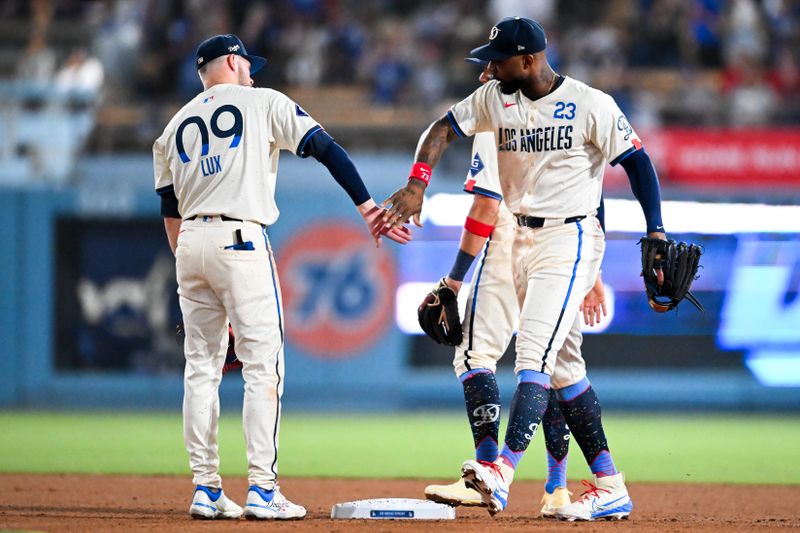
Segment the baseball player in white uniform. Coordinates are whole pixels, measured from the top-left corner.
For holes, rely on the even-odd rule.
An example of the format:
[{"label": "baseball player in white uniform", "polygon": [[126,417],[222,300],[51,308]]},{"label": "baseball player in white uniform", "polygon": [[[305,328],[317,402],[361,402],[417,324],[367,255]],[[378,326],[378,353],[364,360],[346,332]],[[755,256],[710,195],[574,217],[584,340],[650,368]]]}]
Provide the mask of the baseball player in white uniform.
[{"label": "baseball player in white uniform", "polygon": [[[155,188],[161,199],[167,237],[175,256],[180,302],[185,327],[184,438],[196,488],[189,511],[193,518],[223,518],[296,519],[304,517],[307,510],[282,496],[277,479],[277,455],[284,374],[284,332],[279,281],[267,230],[280,216],[274,197],[280,150],[288,150],[302,157],[312,156],[322,162],[354,202],[378,244],[382,234],[402,244],[411,238],[406,229],[382,229],[381,211],[371,199],[357,171],[344,150],[300,106],[281,93],[270,89],[253,88],[251,76],[267,62],[261,57],[248,55],[242,42],[231,34],[211,37],[198,46],[196,61],[204,90],[177,113],[154,144]],[[235,351],[242,364],[244,383],[243,427],[247,446],[249,488],[244,510],[224,495],[220,476],[217,437],[219,409],[218,389],[227,350],[229,321],[235,336]]]},{"label": "baseball player in white uniform", "polygon": [[[555,363],[576,322],[582,300],[596,282],[605,245],[603,232],[596,215],[600,205],[604,167],[607,163],[623,165],[644,212],[649,237],[665,238],[660,209],[660,193],[656,173],[639,139],[612,98],[602,92],[553,71],[544,54],[547,37],[539,24],[529,19],[512,17],[500,21],[490,30],[489,43],[471,51],[471,56],[488,62],[494,80],[482,86],[433,124],[418,150],[408,184],[389,198],[385,221],[391,225],[413,218],[418,224],[424,188],[448,143],[457,137],[491,131],[497,151],[499,182],[485,185],[487,193],[475,197],[452,273],[444,281],[457,291],[465,273],[494,229],[502,200],[516,219],[512,256],[514,280],[521,307],[517,341],[516,373],[519,382],[512,402],[502,450],[495,462],[468,460],[461,466],[464,483],[478,491],[492,515],[505,509],[514,473],[546,410]],[[616,469],[602,427],[599,402],[586,377],[557,391],[560,407],[596,479],[577,501],[556,510],[556,516],[570,520],[628,517],[633,507],[621,473]],[[490,368],[472,367],[476,375],[492,373]]]},{"label": "baseball player in white uniform", "polygon": [[[501,202],[497,221],[478,261],[469,292],[463,324],[464,340],[455,350],[454,369],[462,384],[478,461],[494,462],[499,452],[497,444],[501,415],[500,395],[494,376],[497,363],[507,348],[518,325],[520,304],[513,277],[512,252],[516,222],[507,207]],[[566,473],[570,431],[559,405],[556,391],[575,384],[586,378],[585,363],[581,355],[582,336],[579,313],[558,355],[551,378],[550,396],[542,424],[544,430],[548,467],[541,511],[543,517],[555,517],[556,510],[571,503],[566,485]],[[486,132],[474,135],[472,164],[465,183],[465,191],[478,195],[495,196],[490,189],[497,183],[497,150],[492,133]],[[476,506],[482,504],[479,492],[469,488],[460,480],[448,485],[430,485],[424,490],[428,499],[452,505]],[[584,298],[581,308],[585,322],[592,325],[601,320],[605,310],[603,286],[599,274],[595,286]]]}]

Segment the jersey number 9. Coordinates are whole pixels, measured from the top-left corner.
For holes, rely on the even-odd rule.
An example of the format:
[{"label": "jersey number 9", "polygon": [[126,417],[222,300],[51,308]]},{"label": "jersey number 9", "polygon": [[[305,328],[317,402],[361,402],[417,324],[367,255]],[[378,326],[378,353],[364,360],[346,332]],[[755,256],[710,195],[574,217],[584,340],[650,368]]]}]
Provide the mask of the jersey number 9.
[{"label": "jersey number 9", "polygon": [[[221,138],[233,137],[229,148],[236,148],[239,144],[241,140],[243,129],[243,118],[239,109],[232,105],[224,105],[216,109],[212,115],[210,121],[210,125],[211,131],[216,137]],[[176,134],[176,146],[182,162],[186,163],[191,160],[186,153],[184,146],[183,137],[185,128],[191,124],[195,124],[199,130],[202,146],[201,153],[201,157],[208,155],[209,149],[209,133],[208,128],[202,118],[198,116],[190,116],[183,121],[178,128]],[[223,130],[218,126],[219,116],[226,112],[230,113],[233,117],[234,123],[229,129]]]}]

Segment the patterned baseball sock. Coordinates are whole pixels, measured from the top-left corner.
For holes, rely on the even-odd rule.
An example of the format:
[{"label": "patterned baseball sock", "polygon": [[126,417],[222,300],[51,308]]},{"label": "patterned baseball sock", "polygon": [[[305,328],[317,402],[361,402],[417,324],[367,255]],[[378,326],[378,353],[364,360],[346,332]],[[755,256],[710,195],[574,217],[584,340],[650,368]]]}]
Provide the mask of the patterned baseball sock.
[{"label": "patterned baseball sock", "polygon": [[569,427],[559,406],[556,390],[550,390],[547,409],[542,420],[542,424],[547,452],[548,474],[545,489],[551,495],[557,487],[566,487],[566,473],[570,434]]},{"label": "patterned baseball sock", "polygon": [[596,395],[588,379],[584,378],[580,382],[556,391],[558,395],[560,408],[592,472],[599,477],[614,475],[618,473],[610,453],[606,437],[601,422],[601,408]]},{"label": "patterned baseball sock", "polygon": [[477,460],[492,462],[498,457],[498,437],[500,422],[501,406],[499,389],[496,382],[494,373],[487,369],[474,369],[459,376],[460,381],[462,382],[467,413],[474,440]]},{"label": "patterned baseball sock", "polygon": [[[509,422],[506,432],[504,446],[500,456],[502,463],[512,471],[517,466],[541,422],[542,417],[547,407],[549,392],[550,376],[544,373],[528,370],[524,370],[518,373],[518,385],[512,401],[509,416]],[[507,481],[512,481],[503,473]]]}]

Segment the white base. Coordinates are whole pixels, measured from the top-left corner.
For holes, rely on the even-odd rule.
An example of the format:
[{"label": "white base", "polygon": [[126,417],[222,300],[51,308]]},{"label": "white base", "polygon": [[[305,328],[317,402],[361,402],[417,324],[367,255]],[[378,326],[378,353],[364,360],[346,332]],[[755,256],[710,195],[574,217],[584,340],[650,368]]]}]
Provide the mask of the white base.
[{"label": "white base", "polygon": [[455,519],[456,513],[453,507],[425,500],[402,498],[382,498],[355,501],[336,504],[332,507],[331,518],[336,519],[391,519],[442,520],[450,520]]}]

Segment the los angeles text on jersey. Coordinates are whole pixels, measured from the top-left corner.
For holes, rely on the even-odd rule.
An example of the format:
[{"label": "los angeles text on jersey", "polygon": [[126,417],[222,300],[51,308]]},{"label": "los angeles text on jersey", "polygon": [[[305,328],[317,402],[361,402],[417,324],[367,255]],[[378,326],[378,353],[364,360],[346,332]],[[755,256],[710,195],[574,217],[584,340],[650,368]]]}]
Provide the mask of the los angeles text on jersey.
[{"label": "los angeles text on jersey", "polygon": [[573,125],[560,125],[558,126],[549,126],[538,128],[498,128],[498,141],[499,151],[542,152],[569,149],[573,146]]}]

